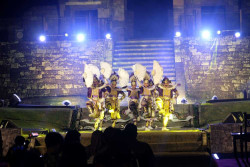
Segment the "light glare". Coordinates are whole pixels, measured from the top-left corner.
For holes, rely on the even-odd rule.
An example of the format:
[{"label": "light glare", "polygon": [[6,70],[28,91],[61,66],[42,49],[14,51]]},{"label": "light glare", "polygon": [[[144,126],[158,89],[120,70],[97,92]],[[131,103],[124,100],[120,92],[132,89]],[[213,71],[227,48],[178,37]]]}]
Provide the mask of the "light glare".
[{"label": "light glare", "polygon": [[213,154],[213,156],[215,159],[219,159],[218,155],[217,154]]},{"label": "light glare", "polygon": [[46,38],[44,35],[40,35],[39,39],[41,42],[45,42]]},{"label": "light glare", "polygon": [[69,36],[68,33],[65,33],[65,37],[68,37]]},{"label": "light glare", "polygon": [[236,32],[235,35],[236,38],[239,38],[241,34],[238,32]]},{"label": "light glare", "polygon": [[77,37],[77,41],[80,42],[84,41],[85,39],[85,35],[83,34],[78,34]]},{"label": "light glare", "polygon": [[217,34],[220,35],[221,33],[220,29],[219,31],[218,29]]},{"label": "light glare", "polygon": [[180,32],[176,32],[176,37],[180,37],[181,35],[181,33]]},{"label": "light glare", "polygon": [[207,30],[204,30],[202,33],[202,38],[207,39],[209,39],[211,37],[211,33]]},{"label": "light glare", "polygon": [[106,39],[111,39],[111,34],[107,33],[109,34],[106,34]]}]

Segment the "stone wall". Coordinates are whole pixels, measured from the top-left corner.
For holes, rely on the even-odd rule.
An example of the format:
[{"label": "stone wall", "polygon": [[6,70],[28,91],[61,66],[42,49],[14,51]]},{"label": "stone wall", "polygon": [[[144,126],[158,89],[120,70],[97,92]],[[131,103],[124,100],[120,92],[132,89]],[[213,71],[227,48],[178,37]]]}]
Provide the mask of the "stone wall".
[{"label": "stone wall", "polygon": [[184,66],[184,73],[186,81],[186,96],[197,101],[202,100],[206,100],[211,99],[212,96],[216,94],[219,99],[239,98],[243,98],[243,92],[244,90],[248,91],[248,96],[250,92],[250,38],[235,39],[234,37],[222,37],[220,38],[214,38],[206,41],[198,38],[181,38],[175,39],[175,49],[176,63],[182,62]]},{"label": "stone wall", "polygon": [[85,43],[69,42],[52,42],[40,43],[36,42],[18,43],[0,43],[0,98],[4,99],[9,97],[10,94],[16,93],[22,98],[38,96],[52,96],[75,95],[86,95],[86,89],[83,85],[82,76],[84,69],[84,62],[99,65],[100,61],[112,62],[112,40],[98,40],[96,41],[90,41]]}]

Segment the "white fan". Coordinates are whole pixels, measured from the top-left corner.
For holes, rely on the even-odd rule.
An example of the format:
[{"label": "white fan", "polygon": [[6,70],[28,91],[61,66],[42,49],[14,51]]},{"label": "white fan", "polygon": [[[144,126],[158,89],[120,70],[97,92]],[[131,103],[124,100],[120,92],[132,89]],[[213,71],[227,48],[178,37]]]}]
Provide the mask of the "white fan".
[{"label": "white fan", "polygon": [[152,74],[153,78],[154,84],[156,84],[160,83],[163,78],[163,69],[161,65],[156,61],[153,61],[153,70],[151,74]]},{"label": "white fan", "polygon": [[101,75],[102,73],[107,80],[110,76],[112,72],[112,65],[106,62],[102,62],[100,63],[101,71]]},{"label": "white fan", "polygon": [[93,83],[93,74],[90,69],[89,66],[90,65],[85,64],[84,72],[83,77],[85,80],[86,87],[91,87]]},{"label": "white fan", "polygon": [[119,83],[120,87],[124,87],[127,86],[127,85],[129,81],[129,75],[127,71],[122,68],[119,68],[118,72],[119,78]]},{"label": "white fan", "polygon": [[138,79],[139,81],[143,81],[144,78],[146,73],[146,67],[142,65],[137,63],[138,64],[133,65],[132,68],[134,72],[134,74]]},{"label": "white fan", "polygon": [[95,74],[98,79],[99,79],[100,75],[100,71],[98,67],[92,64],[89,64],[88,66],[88,70],[94,74],[94,76]]}]

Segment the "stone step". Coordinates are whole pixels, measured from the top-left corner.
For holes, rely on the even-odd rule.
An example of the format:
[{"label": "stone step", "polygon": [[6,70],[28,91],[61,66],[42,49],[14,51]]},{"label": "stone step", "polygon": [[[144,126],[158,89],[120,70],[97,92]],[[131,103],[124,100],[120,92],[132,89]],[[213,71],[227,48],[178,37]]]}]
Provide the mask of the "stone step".
[{"label": "stone step", "polygon": [[114,52],[140,52],[144,51],[142,52],[155,51],[172,51],[175,49],[171,47],[169,48],[141,48],[137,49],[139,48],[134,48],[120,49],[115,49]]},{"label": "stone step", "polygon": [[[174,77],[173,76],[175,77],[175,71],[173,70],[171,71],[164,71],[164,74],[163,75],[170,76]],[[125,70],[130,74],[133,73],[133,70],[128,68],[129,69],[123,68]],[[152,71],[152,69],[148,69],[147,67],[147,71],[150,72]],[[117,69],[114,71],[118,71],[118,69]]]},{"label": "stone step", "polygon": [[[175,68],[175,65],[173,64],[164,64],[162,65],[161,63],[162,68],[163,66],[164,71],[170,69],[171,71],[171,69],[175,70],[174,66]],[[120,68],[127,68],[125,69],[131,68],[132,70],[132,65],[123,65],[119,67],[117,66],[116,66],[112,68],[116,70],[117,69],[118,70]],[[153,67],[153,63],[149,64],[151,65],[147,65],[147,68],[152,69]]]},{"label": "stone step", "polygon": [[149,56],[145,57],[114,57],[113,60],[114,62],[127,61],[132,61],[136,62],[139,61],[144,61],[148,60],[149,62],[153,62],[155,60],[159,61],[160,60],[171,61],[172,63],[175,59],[172,57],[154,57]]},{"label": "stone step", "polygon": [[120,44],[122,45],[117,45],[116,44],[115,49],[121,48],[125,49],[123,48],[147,48],[162,47],[173,47],[173,44]]},{"label": "stone step", "polygon": [[157,143],[149,143],[154,153],[155,152],[182,152],[197,151],[201,151],[203,150],[202,143],[201,141],[191,141],[186,142],[173,142]]},{"label": "stone step", "polygon": [[142,43],[173,43],[173,40],[131,40],[129,41],[117,41],[116,44],[127,44]]},{"label": "stone step", "polygon": [[[202,135],[206,134],[202,132],[201,131],[193,132],[185,132],[181,131],[179,132],[175,132],[169,131],[171,132],[165,131],[167,132],[161,131],[157,131],[153,132],[149,132],[139,133],[138,135],[138,139],[145,142],[150,143],[158,143],[175,142],[187,142],[202,141]],[[145,133],[147,134],[144,134]]]},{"label": "stone step", "polygon": [[125,57],[130,56],[136,56],[140,57],[149,55],[152,56],[170,56],[174,57],[174,53],[172,52],[136,52],[138,53],[133,52],[127,53],[128,52],[124,53],[115,53],[114,56],[127,56]]},{"label": "stone step", "polygon": [[[117,61],[118,62],[113,62],[113,68],[114,66],[125,65],[134,65],[135,63],[136,62],[132,62],[128,61],[124,62],[125,61],[121,62]],[[162,60],[158,60],[158,61],[161,65],[168,64],[173,64],[176,62],[173,60],[167,60],[169,61]],[[139,63],[145,66],[150,65],[154,64],[153,63],[153,61],[140,61]]]}]

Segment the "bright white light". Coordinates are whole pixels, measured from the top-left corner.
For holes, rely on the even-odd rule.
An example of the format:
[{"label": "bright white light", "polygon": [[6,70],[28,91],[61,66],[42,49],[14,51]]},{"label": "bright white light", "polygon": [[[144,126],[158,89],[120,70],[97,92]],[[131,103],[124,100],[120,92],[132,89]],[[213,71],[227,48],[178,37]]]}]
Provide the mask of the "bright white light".
[{"label": "bright white light", "polygon": [[65,33],[65,37],[68,37],[69,36],[68,33]]},{"label": "bright white light", "polygon": [[176,32],[176,35],[174,36],[179,37],[181,36],[181,33],[180,32]]},{"label": "bright white light", "polygon": [[218,29],[217,34],[220,35],[221,33],[220,29],[219,31]]},{"label": "bright white light", "polygon": [[219,159],[218,155],[216,154],[212,154],[215,159]]},{"label": "bright white light", "polygon": [[85,39],[85,35],[83,34],[78,34],[77,37],[77,41],[80,42],[84,41]]},{"label": "bright white light", "polygon": [[106,34],[106,39],[111,39],[111,34],[107,33],[109,34]]},{"label": "bright white light", "polygon": [[39,39],[41,42],[45,42],[46,41],[46,37],[44,35],[40,35]]},{"label": "bright white light", "polygon": [[236,38],[239,38],[241,34],[238,32],[236,32],[235,35]]},{"label": "bright white light", "polygon": [[211,33],[207,30],[204,30],[202,33],[202,38],[207,39],[209,39],[211,37]]}]

